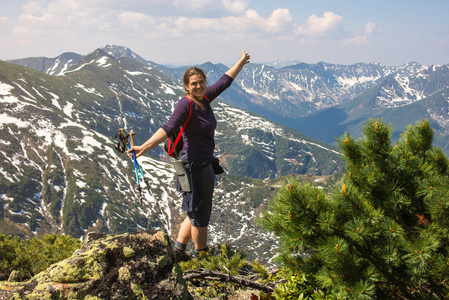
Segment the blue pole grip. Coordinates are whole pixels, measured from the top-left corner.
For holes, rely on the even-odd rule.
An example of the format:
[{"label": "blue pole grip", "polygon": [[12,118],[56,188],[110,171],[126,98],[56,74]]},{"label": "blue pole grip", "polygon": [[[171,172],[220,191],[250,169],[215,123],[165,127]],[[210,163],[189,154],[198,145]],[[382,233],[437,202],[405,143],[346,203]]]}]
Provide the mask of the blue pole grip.
[{"label": "blue pole grip", "polygon": [[[133,158],[135,170],[136,173],[137,185],[139,185],[138,166],[137,168],[138,164],[136,158],[135,152],[133,150],[132,152]],[[131,149],[130,145],[128,144],[127,143],[128,149]]]}]

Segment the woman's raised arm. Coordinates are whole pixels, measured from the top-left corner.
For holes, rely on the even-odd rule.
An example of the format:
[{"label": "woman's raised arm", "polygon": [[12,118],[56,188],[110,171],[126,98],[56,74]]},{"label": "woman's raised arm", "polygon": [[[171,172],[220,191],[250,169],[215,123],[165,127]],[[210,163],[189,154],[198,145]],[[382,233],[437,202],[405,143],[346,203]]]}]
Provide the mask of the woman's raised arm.
[{"label": "woman's raised arm", "polygon": [[243,50],[242,51],[242,56],[238,62],[228,70],[225,74],[229,76],[234,79],[236,78],[236,77],[242,69],[244,65],[245,65],[250,62],[250,55]]}]

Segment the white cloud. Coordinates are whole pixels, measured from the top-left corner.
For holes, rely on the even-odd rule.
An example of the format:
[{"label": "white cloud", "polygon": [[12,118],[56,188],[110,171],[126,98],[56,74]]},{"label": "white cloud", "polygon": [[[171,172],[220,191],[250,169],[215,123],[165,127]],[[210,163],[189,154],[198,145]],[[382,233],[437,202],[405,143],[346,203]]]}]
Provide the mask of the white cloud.
[{"label": "white cloud", "polygon": [[376,25],[377,24],[371,21],[367,23],[365,27],[364,34],[359,35],[352,37],[347,38],[341,42],[345,45],[363,45],[370,44],[369,38],[367,38],[371,35],[383,32],[385,31]]},{"label": "white cloud", "polygon": [[343,44],[346,45],[358,45],[369,44],[369,41],[366,35],[359,35],[361,36],[357,36],[350,38],[348,38],[342,41]]},{"label": "white cloud", "polygon": [[288,9],[278,9],[274,11],[273,12],[267,20],[267,22],[268,28],[270,32],[279,32],[290,28],[293,19]]},{"label": "white cloud", "polygon": [[289,29],[292,23],[292,17],[288,9],[278,9],[273,11],[269,17],[265,19],[258,14],[255,10],[246,10],[246,16],[249,22],[257,26],[258,29],[265,32],[274,33],[281,32],[281,31]]},{"label": "white cloud", "polygon": [[88,5],[82,1],[57,0],[46,5],[42,2],[32,1],[27,2],[22,8],[22,12],[19,18],[20,27],[32,29],[36,30],[41,29],[50,29],[54,31],[60,28],[65,29],[70,28],[74,31],[92,26],[96,26],[105,20],[105,13],[99,9]]},{"label": "white cloud", "polygon": [[19,18],[19,22],[22,23],[35,23],[33,24],[48,22],[48,21],[52,21],[52,19],[54,19],[52,12],[46,10],[42,5],[42,4],[36,1],[30,1],[25,4],[24,4],[22,8],[22,12]]},{"label": "white cloud", "polygon": [[[30,56],[55,56],[67,51],[86,54],[105,44],[125,45],[145,58],[162,63],[199,63],[207,61],[234,63],[229,61],[224,62],[229,53],[239,52],[243,48],[251,52],[254,62],[294,57],[304,61],[325,60],[332,59],[336,62],[342,62],[338,56],[345,57],[346,61],[353,61],[355,52],[359,61],[370,55],[370,49],[376,49],[377,56],[384,40],[400,34],[390,22],[377,14],[373,20],[366,19],[360,28],[343,27],[355,22],[348,22],[354,15],[338,15],[336,11],[314,14],[319,8],[304,6],[305,17],[297,19],[298,2],[294,0],[271,2],[267,5],[255,0],[126,0],[21,0],[19,1],[6,1],[7,5],[0,13],[0,44],[6,46],[0,48],[0,59],[11,59]],[[427,45],[442,45],[434,48],[445,50],[448,42],[445,36],[439,36],[430,41],[429,33]],[[381,24],[392,34],[388,35],[379,34],[385,32],[379,25]],[[359,46],[373,44],[362,52]],[[387,48],[400,41],[390,40]],[[358,15],[357,19],[363,19],[365,15]],[[390,57],[390,51],[386,57]]]},{"label": "white cloud", "polygon": [[[213,31],[224,31],[231,29],[233,25],[240,26],[245,23],[245,28],[249,27],[247,18],[244,13],[248,6],[248,0],[193,0],[189,1],[179,0],[164,1],[160,0],[130,0],[125,6],[122,1],[114,0],[107,2],[103,0],[96,1],[84,0],[73,1],[69,0],[58,0],[51,2],[44,0],[31,0],[24,5],[13,34],[18,37],[31,39],[44,35],[48,38],[67,36],[76,36],[100,34],[105,31],[115,30],[119,36],[130,30],[146,35],[150,34],[175,36],[181,32],[192,31],[204,32]],[[214,13],[212,17],[191,17],[192,11],[198,10],[197,15],[212,8],[221,14]],[[270,28],[275,28],[279,21],[275,20],[269,20]],[[234,17],[226,17],[226,14],[237,15]],[[134,6],[138,9],[130,9]]]},{"label": "white cloud", "polygon": [[295,33],[299,35],[305,35],[315,37],[320,37],[328,35],[329,33],[338,29],[341,27],[342,17],[332,12],[325,12],[322,17],[318,17],[317,15],[313,14],[309,17],[305,25],[301,25],[297,27]]},{"label": "white cloud", "polygon": [[126,11],[117,15],[117,17],[121,24],[122,25],[133,30],[143,30],[148,29],[149,26],[154,26],[157,22],[153,17],[146,15],[142,13],[134,12],[130,11]]},{"label": "white cloud", "polygon": [[372,34],[376,31],[376,27],[377,27],[375,23],[373,22],[368,22],[366,25],[365,30],[365,34],[368,35]]},{"label": "white cloud", "polygon": [[182,9],[195,10],[201,10],[209,7],[214,1],[215,0],[188,0],[190,1],[182,0],[174,0],[174,5]]},{"label": "white cloud", "polygon": [[238,16],[233,16],[217,18],[196,18],[178,17],[174,23],[176,26],[176,31],[186,33],[193,33],[222,32],[223,36],[232,36],[236,33],[246,33],[249,35],[260,33],[278,33],[291,28],[292,18],[288,10],[286,9],[277,9],[267,18],[263,18],[254,10],[251,9],[246,11],[244,15]]},{"label": "white cloud", "polygon": [[370,21],[370,22],[367,23],[365,27],[365,35],[370,35],[381,32],[384,32],[384,30],[378,27],[376,23]]},{"label": "white cloud", "polygon": [[225,10],[226,11],[232,14],[239,15],[237,14],[242,14],[247,10],[248,6],[248,1],[244,0],[237,0],[233,1],[229,0],[222,0],[222,4]]},{"label": "white cloud", "polygon": [[213,31],[220,27],[220,23],[221,23],[219,19],[197,18],[180,17],[174,22],[178,30],[182,32],[191,32],[191,33],[204,31],[203,32],[209,31]]},{"label": "white cloud", "polygon": [[188,0],[190,1],[182,0],[172,0],[175,7],[185,12],[194,13],[200,13],[212,11],[217,11],[221,13],[225,12],[234,15],[242,14],[248,9],[249,0]]}]

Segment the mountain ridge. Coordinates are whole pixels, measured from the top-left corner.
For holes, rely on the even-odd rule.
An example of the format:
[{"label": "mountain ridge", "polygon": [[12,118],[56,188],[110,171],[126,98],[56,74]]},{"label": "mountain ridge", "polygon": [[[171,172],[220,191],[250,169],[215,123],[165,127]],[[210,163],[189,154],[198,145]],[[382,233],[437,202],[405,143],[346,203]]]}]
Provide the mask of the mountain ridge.
[{"label": "mountain ridge", "polygon": [[[0,177],[0,226],[4,233],[30,237],[50,233],[66,233],[78,238],[91,231],[120,233],[149,228],[163,228],[173,236],[182,218],[179,195],[173,185],[173,168],[159,146],[138,160],[150,182],[152,194],[145,190],[141,205],[135,187],[135,173],[131,162],[126,155],[115,151],[114,135],[120,127],[137,132],[136,143],[142,143],[167,120],[175,104],[184,93],[177,81],[157,70],[125,57],[118,60],[99,48],[69,68],[61,76],[50,75],[17,65],[0,61],[0,154],[2,158]],[[250,254],[269,261],[276,246],[276,239],[262,231],[255,221],[258,213],[274,191],[275,180],[293,172],[308,177],[340,172],[342,165],[336,149],[224,102],[218,101],[213,103],[218,123],[217,136],[217,154],[228,172],[217,181],[216,198],[216,210],[212,216],[214,223],[211,228],[211,241],[218,243],[229,242],[250,249]],[[240,231],[245,227],[245,235]]]}]

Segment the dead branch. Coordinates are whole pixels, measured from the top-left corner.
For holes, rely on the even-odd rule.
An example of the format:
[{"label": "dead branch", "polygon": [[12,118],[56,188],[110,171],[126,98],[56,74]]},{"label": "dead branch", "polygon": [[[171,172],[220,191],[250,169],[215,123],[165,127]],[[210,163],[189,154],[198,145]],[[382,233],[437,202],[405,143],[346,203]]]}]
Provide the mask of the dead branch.
[{"label": "dead branch", "polygon": [[186,281],[190,281],[194,279],[212,280],[216,281],[229,282],[233,282],[241,285],[247,287],[253,288],[265,292],[269,293],[274,291],[274,288],[271,287],[239,276],[232,276],[232,275],[219,272],[209,271],[211,270],[198,271],[194,270],[184,271],[183,279]]}]

